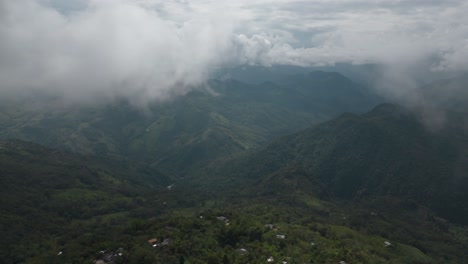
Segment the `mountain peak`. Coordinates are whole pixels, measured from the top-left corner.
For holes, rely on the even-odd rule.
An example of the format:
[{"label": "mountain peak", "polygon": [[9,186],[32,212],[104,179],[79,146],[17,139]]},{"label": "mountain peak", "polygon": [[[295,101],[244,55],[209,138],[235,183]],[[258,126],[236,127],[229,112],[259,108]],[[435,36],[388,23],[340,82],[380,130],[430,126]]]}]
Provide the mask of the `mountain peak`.
[{"label": "mountain peak", "polygon": [[369,113],[392,113],[398,111],[402,111],[403,109],[403,107],[397,104],[391,103],[383,103],[374,107]]},{"label": "mountain peak", "polygon": [[409,117],[413,116],[412,112],[403,106],[397,104],[391,103],[384,103],[378,105],[365,115],[367,117],[379,117],[384,118],[382,117],[390,118],[390,117],[394,118]]}]

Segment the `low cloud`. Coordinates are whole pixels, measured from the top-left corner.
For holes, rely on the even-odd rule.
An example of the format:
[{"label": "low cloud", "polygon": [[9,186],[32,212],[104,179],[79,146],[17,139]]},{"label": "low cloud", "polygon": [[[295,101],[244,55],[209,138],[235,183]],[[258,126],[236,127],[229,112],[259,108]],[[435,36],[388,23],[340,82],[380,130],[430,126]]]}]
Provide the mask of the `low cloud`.
[{"label": "low cloud", "polygon": [[105,98],[127,97],[137,102],[162,99],[183,93],[204,82],[213,71],[221,67],[245,64],[273,65],[280,64],[305,66],[324,65],[345,62],[357,64],[374,63],[385,65],[390,81],[381,86],[387,93],[404,94],[407,88],[417,82],[412,76],[415,68],[424,67],[431,72],[458,71],[468,70],[468,3],[462,0],[436,1],[410,0],[406,1],[334,0],[290,1],[277,0],[227,1],[200,0],[196,1],[156,0],[17,0],[0,2],[0,92],[11,93],[38,91],[50,92],[71,100],[101,100]]},{"label": "low cloud", "polygon": [[224,63],[223,54],[228,53],[232,31],[231,24],[224,19],[220,22],[215,13],[210,17],[195,17],[180,24],[164,18],[156,11],[128,1],[114,1],[90,2],[86,9],[66,15],[53,8],[34,1],[19,0],[3,4],[3,12],[7,14],[1,19],[0,36],[1,40],[0,47],[0,77],[2,90],[37,90],[53,92],[75,100],[107,97],[128,96],[135,100],[152,99],[162,99],[183,92],[187,89],[204,81],[212,69]]}]

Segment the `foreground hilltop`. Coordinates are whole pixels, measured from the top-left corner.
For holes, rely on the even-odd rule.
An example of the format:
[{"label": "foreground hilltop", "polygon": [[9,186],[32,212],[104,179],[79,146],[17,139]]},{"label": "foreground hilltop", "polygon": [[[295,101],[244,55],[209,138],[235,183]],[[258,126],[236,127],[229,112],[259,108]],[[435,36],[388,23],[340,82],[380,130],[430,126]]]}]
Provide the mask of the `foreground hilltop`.
[{"label": "foreground hilltop", "polygon": [[[60,248],[59,244],[69,239],[75,247],[84,241],[86,233],[98,236],[104,232],[112,233],[113,228],[131,220],[127,213],[137,208],[141,208],[145,197],[150,193],[160,193],[170,181],[168,177],[145,165],[123,160],[103,159],[93,156],[83,156],[55,149],[51,149],[37,144],[18,140],[0,140],[0,183],[2,190],[0,194],[1,205],[0,231],[2,235],[0,255],[4,263],[18,263],[36,256],[57,254]],[[77,255],[89,253],[90,248],[83,247],[84,252],[73,252]],[[156,206],[153,210],[159,210]]]}]

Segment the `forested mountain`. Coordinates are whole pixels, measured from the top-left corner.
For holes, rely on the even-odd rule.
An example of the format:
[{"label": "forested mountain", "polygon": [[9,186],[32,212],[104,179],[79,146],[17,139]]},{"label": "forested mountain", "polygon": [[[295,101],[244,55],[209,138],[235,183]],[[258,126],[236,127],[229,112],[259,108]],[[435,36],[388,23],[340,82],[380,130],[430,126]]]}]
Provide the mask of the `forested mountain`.
[{"label": "forested mountain", "polygon": [[[466,246],[464,231],[436,217],[428,210],[403,204],[394,199],[366,203],[352,202],[344,205],[320,199],[309,193],[299,193],[287,182],[283,182],[283,192],[276,195],[265,195],[257,183],[250,191],[234,195],[204,196],[202,190],[178,184],[162,187],[171,182],[158,172],[143,166],[120,160],[116,161],[76,155],[17,140],[9,140],[0,142],[1,200],[1,224],[2,244],[0,254],[4,263],[139,263],[262,263],[270,259],[296,263],[336,263],[342,261],[354,263],[459,263],[465,256],[462,249]],[[279,183],[276,178],[262,179],[270,185]],[[385,209],[380,207],[385,201]]]},{"label": "forested mountain", "polygon": [[[410,199],[431,208],[443,216],[460,223],[468,224],[468,197],[465,191],[468,186],[468,135],[464,127],[455,125],[436,130],[426,126],[417,114],[400,106],[388,104],[378,106],[368,113],[361,115],[346,113],[335,119],[274,141],[264,148],[232,160],[225,161],[219,168],[217,163],[205,172],[213,170],[215,175],[210,179],[216,179],[221,187],[226,182],[232,182],[231,187],[249,184],[254,184],[253,191],[269,193],[278,193],[284,191],[284,182],[295,182],[294,187],[304,192],[313,193],[325,199],[356,200],[380,196],[389,196],[401,199]],[[456,124],[464,123],[461,117],[456,120],[450,120]]]},{"label": "forested mountain", "polygon": [[[4,101],[0,106],[1,137],[8,138],[0,141],[1,226],[2,242],[0,254],[4,263],[87,263],[95,261],[106,263],[262,263],[270,259],[294,263],[464,263],[468,256],[464,250],[468,245],[468,197],[465,191],[468,186],[468,121],[463,103],[449,104],[463,97],[442,97],[438,95],[443,85],[463,82],[447,80],[423,86],[425,99],[410,107],[393,104],[381,104],[366,112],[378,99],[367,93],[365,89],[337,73],[314,72],[287,76],[280,81],[248,84],[233,80],[211,81],[209,87],[201,88],[169,102],[150,104],[143,111],[124,101],[98,106],[58,105],[51,99]],[[429,107],[430,98],[438,98],[440,102]],[[47,147],[22,140],[43,143]]]},{"label": "forested mountain", "polygon": [[468,1],[282,0],[129,0],[109,1],[87,0],[0,0],[0,264],[417,264],[457,264],[468,262]]},{"label": "forested mountain", "polygon": [[[55,250],[51,245],[56,238],[76,237],[81,236],[83,232],[89,232],[93,224],[83,227],[84,223],[100,219],[116,219],[102,224],[110,228],[118,222],[122,223],[119,219],[129,211],[142,206],[143,197],[149,194],[161,192],[170,183],[170,179],[156,170],[143,165],[121,160],[104,159],[97,157],[87,157],[47,148],[36,144],[17,140],[0,140],[0,183],[2,187],[0,194],[1,203],[0,232],[2,236],[0,253],[3,263],[14,263]],[[96,234],[104,230],[96,230]]]},{"label": "forested mountain", "polygon": [[210,160],[262,145],[272,138],[290,133],[331,118],[344,111],[360,112],[367,111],[379,100],[367,92],[359,85],[337,73],[315,72],[314,73],[290,76],[277,83],[268,82],[255,85],[251,85],[233,80],[219,81],[213,80],[204,87],[168,102],[150,104],[143,109],[131,105],[125,100],[98,106],[78,106],[62,105],[50,98],[42,100],[38,97],[17,101],[5,99],[0,106],[0,138],[17,138],[85,154],[123,156],[144,161],[168,172],[182,175]]}]

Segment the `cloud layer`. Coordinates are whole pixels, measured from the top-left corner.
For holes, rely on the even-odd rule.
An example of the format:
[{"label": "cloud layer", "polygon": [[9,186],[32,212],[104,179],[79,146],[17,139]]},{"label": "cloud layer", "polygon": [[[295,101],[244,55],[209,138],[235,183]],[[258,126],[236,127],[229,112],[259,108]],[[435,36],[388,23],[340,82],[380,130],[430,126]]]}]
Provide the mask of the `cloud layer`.
[{"label": "cloud layer", "polygon": [[244,64],[274,65],[278,64],[301,65],[327,65],[339,62],[360,63],[380,63],[393,68],[409,70],[422,62],[433,71],[468,70],[468,2],[461,0],[434,1],[430,0],[325,0],[296,1],[276,0],[225,1],[203,0],[74,0],[67,1],[50,0],[0,0],[0,92],[49,91],[74,100],[112,98],[124,96],[136,101],[160,99],[183,93],[206,80],[212,71],[220,67]]}]

